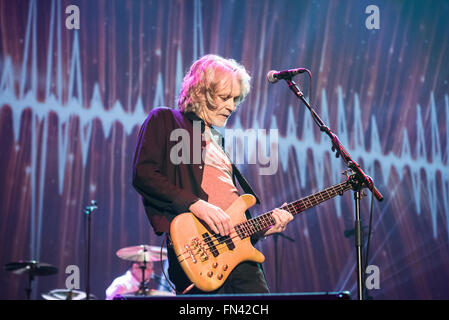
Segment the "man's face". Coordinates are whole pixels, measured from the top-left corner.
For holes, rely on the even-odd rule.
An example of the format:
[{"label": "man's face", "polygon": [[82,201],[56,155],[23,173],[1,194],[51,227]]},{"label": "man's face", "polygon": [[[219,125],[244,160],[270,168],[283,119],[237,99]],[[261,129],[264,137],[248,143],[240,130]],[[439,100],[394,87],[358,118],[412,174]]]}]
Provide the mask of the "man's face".
[{"label": "man's face", "polygon": [[204,115],[203,120],[210,126],[224,127],[231,113],[235,111],[236,106],[236,102],[241,92],[240,82],[234,78],[230,81],[223,81],[219,83],[217,92],[214,98],[214,103],[217,108],[212,110],[208,107],[204,107]]}]

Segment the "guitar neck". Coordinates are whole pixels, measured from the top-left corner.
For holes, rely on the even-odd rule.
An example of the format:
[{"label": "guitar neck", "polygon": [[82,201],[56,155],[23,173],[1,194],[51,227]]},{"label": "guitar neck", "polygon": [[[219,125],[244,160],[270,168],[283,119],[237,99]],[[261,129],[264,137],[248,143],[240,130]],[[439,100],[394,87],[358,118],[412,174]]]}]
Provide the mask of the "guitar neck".
[{"label": "guitar neck", "polygon": [[[301,199],[285,205],[280,208],[289,212],[294,216],[306,210],[330,199],[338,195],[342,195],[347,190],[351,189],[351,184],[348,180]],[[275,218],[272,216],[273,210],[241,223],[235,226],[235,229],[238,235],[242,239],[248,237],[256,233],[267,229],[275,224]]]}]

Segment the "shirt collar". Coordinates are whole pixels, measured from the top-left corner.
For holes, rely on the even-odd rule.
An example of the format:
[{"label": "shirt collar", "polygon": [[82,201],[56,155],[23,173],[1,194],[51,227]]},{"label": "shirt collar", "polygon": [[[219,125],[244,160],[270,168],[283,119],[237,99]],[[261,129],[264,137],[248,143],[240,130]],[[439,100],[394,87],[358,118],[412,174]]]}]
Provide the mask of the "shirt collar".
[{"label": "shirt collar", "polygon": [[[201,123],[201,133],[204,133],[205,129],[205,124],[204,120],[199,117],[195,112],[190,111],[188,112],[183,112],[182,114],[191,121],[200,121]],[[221,142],[222,143],[220,143],[223,148],[224,144],[224,138],[218,130],[216,130],[212,125],[210,128],[212,133],[220,138]]]},{"label": "shirt collar", "polygon": [[199,117],[198,116],[197,114],[191,111],[189,112],[182,112],[183,115],[191,121],[200,121],[201,123],[201,133],[204,133],[205,128],[205,124],[204,120]]}]

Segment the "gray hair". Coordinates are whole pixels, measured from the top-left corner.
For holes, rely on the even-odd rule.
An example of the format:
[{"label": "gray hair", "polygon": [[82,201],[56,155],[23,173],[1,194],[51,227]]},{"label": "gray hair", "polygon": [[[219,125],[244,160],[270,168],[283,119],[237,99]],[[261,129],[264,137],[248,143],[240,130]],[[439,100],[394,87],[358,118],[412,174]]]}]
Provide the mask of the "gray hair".
[{"label": "gray hair", "polygon": [[217,55],[209,54],[202,57],[193,63],[189,71],[183,79],[182,88],[178,100],[178,108],[183,112],[193,112],[197,114],[201,113],[204,107],[215,108],[214,99],[216,93],[220,85],[224,81],[225,83],[232,82],[233,78],[238,80],[240,84],[240,94],[236,101],[236,106],[243,102],[250,90],[250,77],[244,66],[238,63],[233,59],[226,59]]}]

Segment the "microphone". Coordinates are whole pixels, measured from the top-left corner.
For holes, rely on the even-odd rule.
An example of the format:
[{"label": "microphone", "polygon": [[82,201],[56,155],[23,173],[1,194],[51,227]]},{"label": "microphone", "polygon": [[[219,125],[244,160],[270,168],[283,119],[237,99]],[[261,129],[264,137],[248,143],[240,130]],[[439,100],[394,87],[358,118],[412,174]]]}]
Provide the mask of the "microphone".
[{"label": "microphone", "polygon": [[271,83],[276,83],[278,80],[291,78],[292,77],[298,74],[303,73],[307,71],[307,69],[303,68],[296,68],[298,69],[294,69],[279,71],[272,70],[267,73],[267,80]]}]

